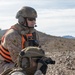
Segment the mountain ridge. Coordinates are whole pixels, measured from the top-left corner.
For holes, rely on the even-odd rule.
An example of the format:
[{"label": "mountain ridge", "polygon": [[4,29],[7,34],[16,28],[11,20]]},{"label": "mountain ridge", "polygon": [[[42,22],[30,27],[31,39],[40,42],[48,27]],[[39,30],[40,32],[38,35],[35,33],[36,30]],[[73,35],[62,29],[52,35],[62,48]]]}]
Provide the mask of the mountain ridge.
[{"label": "mountain ridge", "polygon": [[62,38],[74,39],[75,39],[75,37],[70,35],[65,35],[61,37],[64,37]]}]

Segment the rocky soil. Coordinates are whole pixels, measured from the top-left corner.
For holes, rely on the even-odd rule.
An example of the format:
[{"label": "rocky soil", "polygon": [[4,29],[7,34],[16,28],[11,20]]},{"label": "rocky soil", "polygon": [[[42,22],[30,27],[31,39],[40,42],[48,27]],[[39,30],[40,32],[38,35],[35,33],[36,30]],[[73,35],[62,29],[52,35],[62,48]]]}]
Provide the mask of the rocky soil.
[{"label": "rocky soil", "polygon": [[56,61],[55,65],[50,64],[48,65],[47,74],[45,75],[75,75],[75,39],[65,39],[60,37],[50,36],[43,33],[44,34],[40,35],[41,39],[40,39],[42,46],[42,47],[45,51],[46,52],[46,56],[50,57],[54,60]]},{"label": "rocky soil", "polygon": [[47,56],[51,57],[52,59],[56,61],[55,65],[53,65],[49,64],[48,67],[47,74],[45,75],[75,75],[75,51],[66,51],[60,52],[56,51],[58,52],[47,52]]}]

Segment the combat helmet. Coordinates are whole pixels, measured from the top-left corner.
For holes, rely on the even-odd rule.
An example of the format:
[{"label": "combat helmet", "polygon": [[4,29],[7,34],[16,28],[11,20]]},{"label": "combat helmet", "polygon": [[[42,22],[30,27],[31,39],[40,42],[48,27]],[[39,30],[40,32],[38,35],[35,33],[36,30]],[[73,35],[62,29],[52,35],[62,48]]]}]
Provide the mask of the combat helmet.
[{"label": "combat helmet", "polygon": [[37,13],[35,9],[31,7],[27,6],[25,6],[17,12],[16,17],[18,19],[19,23],[24,23],[26,17],[27,18],[37,18]]},{"label": "combat helmet", "polygon": [[[26,68],[30,67],[30,60],[28,59],[33,58],[37,59],[45,56],[45,54],[43,50],[41,48],[37,47],[29,47],[31,46],[25,48],[20,52],[19,57],[18,65],[22,68]],[[27,61],[27,63],[24,62]]]}]

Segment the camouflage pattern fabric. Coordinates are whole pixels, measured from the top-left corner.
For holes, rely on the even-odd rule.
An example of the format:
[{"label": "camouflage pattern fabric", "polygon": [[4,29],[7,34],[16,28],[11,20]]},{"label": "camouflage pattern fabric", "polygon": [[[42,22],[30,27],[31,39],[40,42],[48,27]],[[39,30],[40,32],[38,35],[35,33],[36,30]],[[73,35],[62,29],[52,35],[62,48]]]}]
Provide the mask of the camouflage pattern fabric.
[{"label": "camouflage pattern fabric", "polygon": [[30,74],[27,74],[26,72],[19,68],[18,69],[12,68],[14,69],[8,69],[4,72],[0,74],[3,75],[17,75],[17,73],[20,74],[21,72],[21,75],[43,75],[41,71],[39,70],[36,71],[35,74],[32,74],[30,71]]},{"label": "camouflage pattern fabric", "polygon": [[[10,53],[12,60],[13,60],[13,62],[16,62],[16,59],[17,59],[19,53],[22,50],[22,45],[21,42],[22,42],[21,34],[24,34],[24,35],[28,33],[27,31],[28,29],[26,30],[26,28],[23,27],[21,27],[21,25],[17,25],[15,26],[19,31],[17,32],[16,30],[11,29],[5,34],[5,38],[4,41],[2,42],[2,44],[4,46],[4,48],[8,49]],[[28,43],[27,42],[25,43],[25,47],[28,46]],[[34,31],[34,29],[31,30]],[[30,31],[30,32],[33,33]],[[26,33],[24,34],[24,33]],[[25,30],[24,30],[25,29]],[[20,33],[20,34],[19,34]]]},{"label": "camouflage pattern fabric", "polygon": [[[19,66],[15,68],[12,68],[12,70],[11,69],[6,70],[2,75],[5,75],[5,73],[9,72],[7,75],[9,74],[9,75],[15,75],[16,73],[19,73],[21,72],[24,73],[25,75],[43,75],[42,72],[40,70],[37,70],[37,65],[36,62],[34,61],[35,59],[34,58],[38,59],[38,57],[44,57],[46,55],[43,53],[43,50],[41,48],[38,47],[27,47],[23,49],[22,50],[19,55],[20,55],[20,57],[22,59],[26,57],[33,59],[33,60],[30,60],[30,66],[28,68],[23,68],[24,66],[22,67],[22,66]],[[21,60],[20,61],[18,61],[19,63],[22,64]],[[33,66],[33,61],[35,65]],[[25,64],[25,61],[24,61]],[[24,53],[23,52],[24,52]],[[22,53],[23,53],[23,54]],[[21,54],[22,54],[22,55]]]},{"label": "camouflage pattern fabric", "polygon": [[26,6],[24,7],[17,12],[16,18],[19,18],[20,16],[24,17],[28,17],[35,18],[37,17],[37,13],[35,9],[31,7]]},{"label": "camouflage pattern fabric", "polygon": [[[21,38],[22,33],[24,35],[27,34],[28,32],[32,33],[32,32],[36,32],[36,30],[35,29],[30,29],[29,31],[28,28],[25,27],[22,27],[22,25],[16,24],[13,26],[16,27],[18,29],[18,31],[15,30],[14,29],[10,29],[5,35],[4,41],[1,43],[3,45],[4,48],[8,49],[10,53],[10,56],[11,56],[12,60],[15,63],[17,62],[17,57],[18,57],[19,53],[22,50],[22,44],[21,43],[22,43],[22,38]],[[28,46],[28,43],[27,42],[25,43],[25,47],[27,47]],[[1,70],[0,72],[3,71],[4,69],[3,69],[0,67],[0,70]],[[2,66],[3,67],[4,65]],[[38,38],[37,39],[38,39]],[[2,65],[2,64],[1,64]],[[2,70],[1,69],[2,69]]]},{"label": "camouflage pattern fabric", "polygon": [[[38,47],[34,47],[30,46],[32,47],[27,47],[22,50],[20,54],[20,57],[18,63],[20,65],[22,65],[23,61],[25,63],[26,62],[21,60],[26,57],[30,59],[30,61],[26,63],[29,63],[31,65],[25,68],[24,68],[24,63],[23,66],[23,67],[22,66],[18,66],[23,68],[25,69],[25,70],[27,74],[28,75],[35,75],[33,74],[38,75],[41,75],[43,73],[39,71],[36,71],[37,69],[37,65],[38,65],[36,61],[37,60],[40,58],[40,59],[45,56],[45,55],[42,49]],[[34,73],[36,72],[36,74]],[[36,65],[33,65],[34,64]]]},{"label": "camouflage pattern fabric", "polygon": [[0,61],[0,75],[3,75],[1,73],[5,71],[10,68],[13,68],[14,66],[14,64],[12,63],[7,63],[3,61]]}]

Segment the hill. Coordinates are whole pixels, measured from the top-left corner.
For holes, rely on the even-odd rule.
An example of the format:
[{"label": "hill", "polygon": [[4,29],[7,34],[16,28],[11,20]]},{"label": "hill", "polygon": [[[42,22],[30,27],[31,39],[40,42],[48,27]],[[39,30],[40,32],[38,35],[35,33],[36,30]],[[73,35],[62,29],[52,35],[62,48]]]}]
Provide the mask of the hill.
[{"label": "hill", "polygon": [[75,50],[75,39],[69,39],[61,37],[54,36],[45,34],[46,33],[38,32],[41,44],[43,45],[41,46],[47,48],[45,50],[51,51],[50,50],[56,51],[59,50],[63,51],[62,50],[66,51],[64,50]]},{"label": "hill", "polygon": [[7,30],[0,30],[0,39],[2,37]]},{"label": "hill", "polygon": [[61,36],[64,38],[73,39],[75,39],[75,37],[74,37],[70,35]]},{"label": "hill", "polygon": [[48,67],[47,74],[45,75],[75,75],[75,39],[70,39],[59,37],[54,36],[45,34],[46,33],[39,32],[41,44],[42,44],[42,47],[46,53],[47,56],[52,58],[52,59],[56,61],[56,64],[54,65],[48,65]]}]

